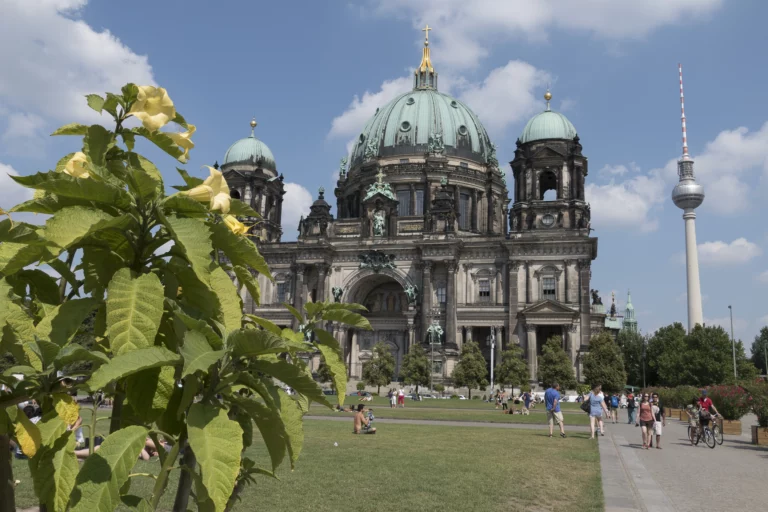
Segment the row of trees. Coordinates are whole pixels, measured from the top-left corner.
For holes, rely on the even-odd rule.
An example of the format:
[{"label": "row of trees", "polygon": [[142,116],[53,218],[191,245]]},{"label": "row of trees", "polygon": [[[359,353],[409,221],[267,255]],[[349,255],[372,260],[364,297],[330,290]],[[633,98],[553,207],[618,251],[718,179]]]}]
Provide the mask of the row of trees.
[{"label": "row of trees", "polygon": [[[698,325],[688,334],[681,323],[675,323],[658,329],[652,336],[622,331],[616,339],[622,354],[628,383],[635,385],[662,386],[672,387],[680,385],[706,386],[716,384],[733,383],[737,380],[734,375],[732,342],[727,332],[721,326],[704,326]],[[743,343],[739,340],[735,342],[736,364],[738,380],[746,380],[753,379],[759,374],[758,364],[763,355],[761,346],[768,341],[768,328],[763,328],[753,344],[753,360],[746,357]]]}]

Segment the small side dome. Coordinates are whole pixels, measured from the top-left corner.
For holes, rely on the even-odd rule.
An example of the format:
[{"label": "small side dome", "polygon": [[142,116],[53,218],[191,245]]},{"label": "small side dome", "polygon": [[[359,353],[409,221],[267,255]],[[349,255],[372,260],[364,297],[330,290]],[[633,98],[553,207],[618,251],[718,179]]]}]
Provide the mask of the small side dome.
[{"label": "small side dome", "polygon": [[225,154],[222,166],[237,164],[245,164],[257,166],[276,172],[276,164],[275,159],[271,151],[266,144],[255,137],[253,130],[256,125],[255,119],[251,123],[252,131],[250,136],[239,140],[230,146]]},{"label": "small side dome", "polygon": [[572,140],[577,134],[576,129],[566,116],[550,109],[549,102],[552,96],[548,90],[544,97],[547,101],[547,107],[545,111],[538,114],[529,120],[524,129],[520,138],[521,143],[526,143],[539,140],[553,139]]}]

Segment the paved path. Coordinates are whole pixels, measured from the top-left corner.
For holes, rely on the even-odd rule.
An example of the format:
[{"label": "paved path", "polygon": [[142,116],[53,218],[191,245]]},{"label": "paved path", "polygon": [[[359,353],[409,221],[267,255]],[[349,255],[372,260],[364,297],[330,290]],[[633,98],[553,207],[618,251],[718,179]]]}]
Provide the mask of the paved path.
[{"label": "paved path", "polygon": [[[751,445],[748,431],[741,436],[726,436],[724,445],[710,449],[702,443],[695,447],[687,440],[687,423],[670,419],[662,437],[662,449],[642,450],[640,428],[624,423],[607,425],[607,436],[599,439],[606,511],[699,512],[706,510],[748,512],[766,510],[766,488],[768,480],[768,449]],[[754,417],[744,418],[745,426],[754,423]],[[622,413],[621,418],[626,422],[626,413]]]},{"label": "paved path", "polygon": [[[420,425],[442,426],[471,427],[518,429],[547,429],[549,425],[537,423],[532,424],[518,423],[499,423],[468,421],[426,420],[396,419],[376,418],[375,423],[387,424]],[[344,422],[352,422],[352,416],[316,416],[306,415],[303,419],[316,420],[324,420]],[[570,431],[576,431],[583,432],[588,431],[588,427],[581,425],[572,425],[570,426],[566,424],[566,434]],[[559,431],[555,428],[556,435],[559,435]]]}]

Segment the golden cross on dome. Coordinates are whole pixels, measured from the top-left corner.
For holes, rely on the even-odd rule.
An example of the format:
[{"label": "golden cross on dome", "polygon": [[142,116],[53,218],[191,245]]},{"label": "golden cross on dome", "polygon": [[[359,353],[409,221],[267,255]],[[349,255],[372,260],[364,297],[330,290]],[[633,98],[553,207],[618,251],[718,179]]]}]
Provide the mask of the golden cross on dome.
[{"label": "golden cross on dome", "polygon": [[423,30],[422,28],[422,31],[424,31],[426,35],[425,38],[425,44],[428,44],[428,39],[429,31],[433,29],[428,26],[428,23]]}]

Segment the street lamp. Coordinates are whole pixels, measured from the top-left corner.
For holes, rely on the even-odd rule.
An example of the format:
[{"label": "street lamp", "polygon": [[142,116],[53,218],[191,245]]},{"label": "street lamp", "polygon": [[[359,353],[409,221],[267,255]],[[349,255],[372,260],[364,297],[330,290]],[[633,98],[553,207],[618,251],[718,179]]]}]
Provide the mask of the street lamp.
[{"label": "street lamp", "polygon": [[644,390],[646,387],[646,340],[645,336],[643,336],[642,340],[642,365],[643,385]]},{"label": "street lamp", "polygon": [[494,363],[495,341],[495,327],[491,326],[491,333],[487,340],[489,342],[491,349],[491,355],[490,360],[491,358],[490,381],[490,387],[491,393],[493,393],[494,387]]},{"label": "street lamp", "polygon": [[739,379],[738,378],[736,363],[735,340],[733,332],[733,315],[732,306],[730,305],[728,306],[730,313],[730,321],[731,333],[732,347],[733,363],[733,367],[734,375],[735,379]]},{"label": "street lamp", "polygon": [[430,378],[430,392],[434,394],[433,382],[434,366],[434,353],[435,337],[437,337],[437,343],[439,343],[439,337],[443,330],[439,326],[439,321],[434,318],[439,315],[441,311],[440,307],[436,307],[431,310],[431,325],[428,331],[428,339],[430,344],[431,354],[430,368],[429,372]]}]

